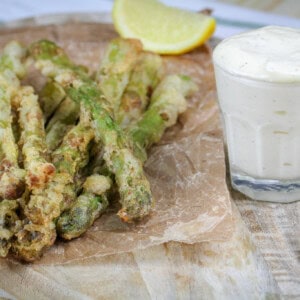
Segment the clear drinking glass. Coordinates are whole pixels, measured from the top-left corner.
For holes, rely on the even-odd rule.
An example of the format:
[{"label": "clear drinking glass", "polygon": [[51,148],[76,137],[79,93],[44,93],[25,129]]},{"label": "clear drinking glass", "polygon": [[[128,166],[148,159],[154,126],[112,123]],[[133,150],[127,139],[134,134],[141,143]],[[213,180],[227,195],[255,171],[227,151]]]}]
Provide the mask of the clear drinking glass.
[{"label": "clear drinking glass", "polygon": [[[227,67],[223,60],[220,66],[220,52],[217,59],[214,55],[214,63],[219,105],[221,110],[224,128],[225,142],[227,149],[230,171],[231,181],[233,188],[256,200],[280,202],[292,202],[300,199],[300,79],[285,80],[276,73],[275,77],[269,74],[270,78],[262,78],[260,73],[255,79],[256,66],[255,55],[254,51],[246,58],[248,63],[253,63],[254,67],[250,66],[246,70],[242,68],[240,75],[237,66],[232,73],[232,64]],[[264,49],[264,55],[268,56],[268,51]],[[260,66],[256,65],[258,71]],[[242,43],[248,40],[244,39]]]}]

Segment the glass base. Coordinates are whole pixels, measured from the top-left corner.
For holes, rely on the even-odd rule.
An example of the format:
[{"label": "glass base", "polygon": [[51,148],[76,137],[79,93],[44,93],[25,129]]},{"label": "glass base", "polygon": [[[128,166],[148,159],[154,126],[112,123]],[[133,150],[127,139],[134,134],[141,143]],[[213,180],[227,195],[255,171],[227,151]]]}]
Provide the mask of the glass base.
[{"label": "glass base", "polygon": [[300,181],[286,180],[287,181],[265,179],[255,178],[249,176],[237,174],[231,174],[231,181],[233,188],[244,194],[252,199],[256,200],[274,202],[287,203],[296,201],[300,200]]}]

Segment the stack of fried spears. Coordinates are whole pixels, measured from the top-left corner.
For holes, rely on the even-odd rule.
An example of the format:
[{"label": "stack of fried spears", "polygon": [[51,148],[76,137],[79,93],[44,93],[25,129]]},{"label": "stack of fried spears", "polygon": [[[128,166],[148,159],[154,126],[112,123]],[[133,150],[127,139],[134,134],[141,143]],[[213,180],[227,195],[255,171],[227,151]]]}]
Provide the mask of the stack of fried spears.
[{"label": "stack of fried spears", "polygon": [[[16,42],[11,42],[6,46],[0,59],[0,256],[5,257],[10,253],[25,261],[32,261],[40,257],[46,249],[53,244],[57,236],[67,239],[78,237],[86,231],[108,206],[111,199],[118,192],[121,208],[117,214],[124,222],[133,222],[149,214],[153,203],[149,182],[143,173],[143,164],[146,159],[146,151],[151,145],[159,141],[166,129],[176,123],[178,115],[186,110],[186,97],[195,92],[196,86],[187,76],[177,75],[164,76],[162,58],[155,54],[143,51],[139,41],[117,38],[108,45],[103,59],[96,74],[90,75],[85,67],[76,65],[71,61],[63,50],[51,41],[42,40],[34,43],[27,49]],[[26,69],[31,61],[49,80],[38,97],[31,86],[22,86],[20,80],[26,76]]]}]

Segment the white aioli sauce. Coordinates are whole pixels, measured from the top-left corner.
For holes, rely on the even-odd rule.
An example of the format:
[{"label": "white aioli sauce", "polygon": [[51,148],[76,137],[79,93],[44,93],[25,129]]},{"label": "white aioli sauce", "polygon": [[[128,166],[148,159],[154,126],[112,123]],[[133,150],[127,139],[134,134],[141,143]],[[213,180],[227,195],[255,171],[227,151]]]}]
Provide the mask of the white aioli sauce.
[{"label": "white aioli sauce", "polygon": [[224,40],[215,50],[213,55],[215,64],[233,74],[244,76],[248,78],[257,79],[273,82],[300,82],[300,29],[295,29],[284,27],[268,26],[263,28],[235,36]]},{"label": "white aioli sauce", "polygon": [[[231,173],[232,177],[236,174],[256,179],[269,180],[277,180],[284,183],[300,184],[300,30],[272,26],[268,26],[258,30],[238,35],[223,41],[215,50],[213,55],[217,85],[218,98],[223,117]],[[272,192],[259,195],[255,192],[245,192],[249,196],[261,200],[282,201],[282,195]],[[300,188],[285,195],[286,202],[300,200]]]}]

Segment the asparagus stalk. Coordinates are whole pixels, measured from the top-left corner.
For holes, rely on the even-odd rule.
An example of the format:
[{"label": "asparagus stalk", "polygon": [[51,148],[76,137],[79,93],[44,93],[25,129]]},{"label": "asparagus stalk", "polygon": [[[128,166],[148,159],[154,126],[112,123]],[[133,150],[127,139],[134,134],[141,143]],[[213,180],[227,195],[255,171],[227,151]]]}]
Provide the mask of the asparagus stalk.
[{"label": "asparagus stalk", "polygon": [[80,121],[64,138],[61,146],[54,151],[52,155],[52,161],[56,169],[56,173],[45,189],[41,189],[35,192],[30,198],[30,200],[26,208],[25,213],[29,220],[36,224],[45,224],[50,222],[59,217],[62,211],[69,207],[74,200],[76,196],[74,185],[74,177],[80,168],[84,167],[88,160],[88,147],[90,142],[94,137],[94,132],[85,118],[89,118],[82,112]]},{"label": "asparagus stalk", "polygon": [[51,130],[52,126],[58,122],[65,122],[65,124],[70,125],[74,125],[77,119],[79,118],[80,106],[79,104],[73,101],[68,97],[66,97],[62,103],[61,103],[53,116],[48,123],[46,128],[46,132],[48,132]]},{"label": "asparagus stalk", "polygon": [[153,53],[145,52],[140,55],[137,63],[134,68],[128,84],[126,88],[124,93],[121,98],[121,103],[119,108],[116,114],[117,116],[117,121],[123,129],[128,126],[132,123],[140,118],[142,113],[145,109],[148,103],[150,94],[154,89],[158,83],[161,79],[162,73],[162,60],[160,56]]},{"label": "asparagus stalk", "polygon": [[135,123],[129,130],[129,134],[131,135],[134,142],[135,155],[141,158],[144,162],[147,158],[146,151],[153,144],[158,142],[161,138],[165,130],[175,124],[179,114],[183,113],[186,109],[187,105],[185,97],[187,97],[197,91],[197,85],[192,81],[190,77],[182,75],[170,75],[165,77],[154,91],[148,108],[138,122]]},{"label": "asparagus stalk", "polygon": [[11,246],[11,239],[17,231],[19,227],[21,222],[18,217],[16,213],[16,211],[18,208],[18,204],[16,200],[3,200],[0,204],[0,257],[5,257],[8,253],[9,250]]},{"label": "asparagus stalk", "polygon": [[82,104],[91,114],[96,137],[104,146],[104,159],[109,170],[114,174],[119,190],[122,208],[118,213],[122,220],[129,222],[149,214],[152,204],[152,197],[149,183],[144,174],[142,164],[133,154],[130,148],[131,143],[126,141],[126,135],[114,121],[111,116],[109,108],[111,106],[106,102],[102,93],[93,81],[77,67],[73,65],[61,48],[49,41],[39,41],[31,46],[30,50],[31,54],[36,61],[36,67],[40,69],[44,75],[54,78],[55,81],[63,86],[70,98],[77,102]]},{"label": "asparagus stalk", "polygon": [[65,93],[63,88],[58,84],[50,80],[49,80],[45,85],[41,91],[39,96],[39,100],[43,113],[45,120],[46,121],[54,112],[65,97]]},{"label": "asparagus stalk", "polygon": [[0,59],[0,73],[4,73],[8,71],[9,69],[13,74],[14,75],[6,74],[12,76],[11,80],[18,82],[18,80],[14,79],[15,75],[19,78],[23,78],[24,77],[26,72],[23,64],[23,60],[25,59],[26,54],[26,50],[21,44],[16,41],[12,41],[9,43],[4,47],[3,54]]},{"label": "asparagus stalk", "polygon": [[[148,66],[149,76],[138,67],[138,63],[146,63],[148,57],[146,54],[145,59],[141,59],[140,56],[144,57],[143,53],[139,54],[141,51],[141,46],[139,42],[135,40],[117,38],[110,42],[106,50],[97,73],[97,79],[104,96],[108,99],[110,104],[107,108],[112,110],[117,109],[117,114],[119,114],[120,107],[119,104],[121,97],[128,82],[132,82],[132,91],[136,82],[140,86],[144,86],[143,82],[147,81],[151,80],[143,77],[150,77],[155,74],[152,74],[158,63],[156,58],[148,59],[150,65],[150,59],[155,66],[153,67]],[[103,145],[100,143],[95,143],[92,148],[93,163],[89,167],[90,173],[95,172],[95,168],[99,169],[99,162],[101,169],[104,165],[103,160]],[[137,81],[138,74],[143,76],[142,83]],[[135,102],[135,98],[127,101],[131,103]],[[134,109],[134,105],[131,105],[130,109]],[[141,109],[142,105],[135,110]],[[142,90],[142,87],[138,90]]]},{"label": "asparagus stalk", "polygon": [[79,112],[80,108],[79,104],[74,102],[68,97],[66,97],[59,106],[53,116],[48,123],[46,129],[46,140],[48,148],[52,151],[56,149],[61,143],[63,138],[68,131],[72,128],[76,121],[79,117]]},{"label": "asparagus stalk", "polygon": [[54,124],[49,131],[46,136],[46,140],[47,146],[49,150],[53,151],[58,148],[62,141],[65,135],[73,128],[74,128],[74,125],[71,125],[65,124],[62,122],[58,122]]},{"label": "asparagus stalk", "polygon": [[19,88],[20,84],[17,76],[21,77],[25,75],[25,70],[22,64],[22,61],[26,54],[24,48],[16,42],[11,42],[4,48],[4,52],[0,60],[0,160],[0,198],[9,199],[16,199],[23,193],[25,186],[24,177],[26,172],[18,166],[18,148],[15,142],[12,127],[12,117],[11,112],[12,108],[11,103]]},{"label": "asparagus stalk", "polygon": [[23,221],[23,226],[16,235],[17,239],[12,245],[12,251],[23,260],[30,261],[40,257],[44,251],[54,243],[56,236],[55,221],[65,209],[69,208],[76,197],[74,182],[74,177],[78,170],[86,164],[88,159],[88,147],[90,142],[94,137],[94,133],[90,126],[89,114],[83,110],[80,117],[80,121],[65,137],[60,147],[55,150],[52,156],[56,171],[54,176],[44,189],[38,189],[33,192],[25,209],[25,214],[27,218]]},{"label": "asparagus stalk", "polygon": [[35,95],[32,87],[26,86],[28,87],[21,87],[18,96],[20,102],[19,115],[19,123],[22,130],[20,143],[23,145],[22,149],[24,164],[26,171],[26,180],[29,190],[40,188],[44,188],[47,182],[54,176],[55,168],[53,164],[49,162],[49,157],[45,139],[43,115],[38,102],[38,97]]},{"label": "asparagus stalk", "polygon": [[83,192],[76,200],[73,206],[68,210],[63,213],[58,220],[57,225],[57,230],[60,236],[68,240],[78,237],[85,232],[104,211],[108,207],[107,192],[110,188],[112,184],[112,180],[108,177],[100,175],[95,174],[88,177],[85,182],[83,186]]},{"label": "asparagus stalk", "polygon": [[135,65],[137,61],[138,56],[142,49],[141,43],[137,40],[131,39],[127,39],[117,38],[110,42],[105,53],[102,61],[96,76],[98,81],[100,82],[101,89],[105,97],[111,104],[114,114],[119,110],[120,100],[126,86],[127,86],[132,70]]}]

